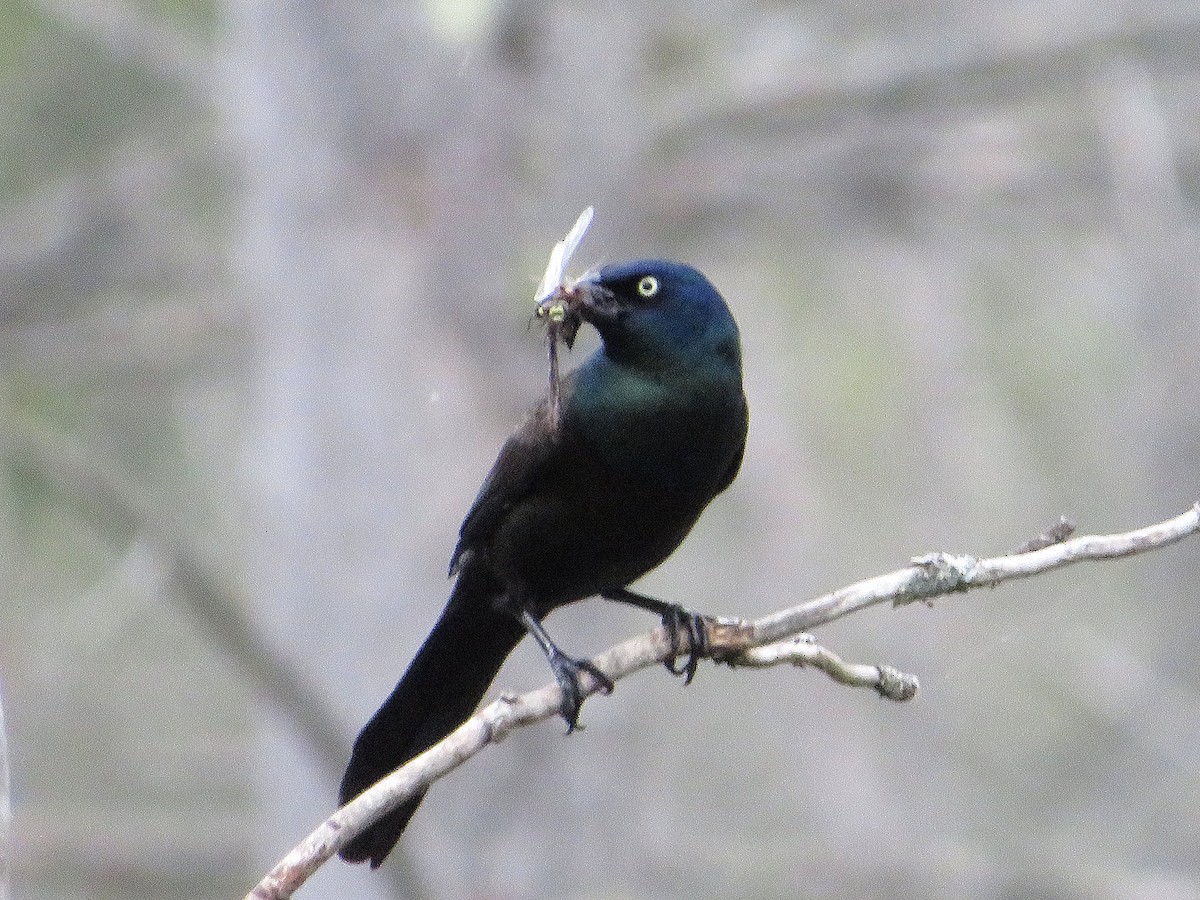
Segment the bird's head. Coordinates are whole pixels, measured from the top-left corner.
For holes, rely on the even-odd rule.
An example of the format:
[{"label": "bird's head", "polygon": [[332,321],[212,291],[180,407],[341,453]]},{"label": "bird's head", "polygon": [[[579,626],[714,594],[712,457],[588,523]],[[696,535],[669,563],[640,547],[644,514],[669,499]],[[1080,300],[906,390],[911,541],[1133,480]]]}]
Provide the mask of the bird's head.
[{"label": "bird's head", "polygon": [[723,359],[740,370],[740,346],[738,328],[722,296],[705,276],[690,265],[660,260],[641,260],[605,266],[584,275],[575,283],[578,315],[599,330],[607,354],[617,360],[666,365],[676,361],[708,358]]}]

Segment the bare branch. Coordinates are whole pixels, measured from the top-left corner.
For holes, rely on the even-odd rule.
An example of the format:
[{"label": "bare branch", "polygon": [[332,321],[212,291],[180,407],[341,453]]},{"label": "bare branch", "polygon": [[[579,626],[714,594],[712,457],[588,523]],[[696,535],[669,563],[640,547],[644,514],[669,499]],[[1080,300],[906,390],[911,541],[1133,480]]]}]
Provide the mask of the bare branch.
[{"label": "bare branch", "polygon": [[892,666],[847,663],[830,650],[816,643],[811,635],[804,634],[787,640],[748,649],[726,661],[732,666],[741,667],[764,668],[785,664],[801,667],[811,667],[823,672],[839,683],[847,686],[873,689],[886,699],[902,702],[914,699],[920,686],[917,677],[900,671]]},{"label": "bare branch", "polygon": [[[792,636],[887,600],[898,606],[951,593],[1037,575],[1081,560],[1109,560],[1166,547],[1200,531],[1200,506],[1199,502],[1181,515],[1145,528],[1121,534],[1082,536],[1019,554],[980,559],[968,555],[930,554],[915,558],[907,568],[871,578],[751,622],[709,619],[709,656],[728,665],[755,667],[787,662],[817,668],[844,684],[871,688],[892,699],[906,699],[916,691],[916,679],[889,667],[847,664],[826,649]],[[343,846],[388,811],[418,793],[490,744],[499,742],[510,730],[558,716],[562,694],[555,683],[521,695],[505,695],[482,709],[442,741],[413,759],[333,814],[288,855],[249,893],[245,900],[285,900]],[[638,670],[670,658],[674,652],[664,627],[617,644],[592,660],[614,682]],[[585,693],[592,694],[598,685],[586,676]]]},{"label": "bare branch", "polygon": [[914,558],[912,566],[862,581],[803,604],[760,619],[754,624],[756,643],[773,641],[811,629],[885,600],[900,605],[981,586],[993,586],[1007,580],[1034,576],[1077,561],[1113,559],[1170,545],[1200,530],[1200,504],[1196,504],[1183,514],[1140,530],[1112,535],[1082,536],[1026,553],[983,559],[939,553]]}]

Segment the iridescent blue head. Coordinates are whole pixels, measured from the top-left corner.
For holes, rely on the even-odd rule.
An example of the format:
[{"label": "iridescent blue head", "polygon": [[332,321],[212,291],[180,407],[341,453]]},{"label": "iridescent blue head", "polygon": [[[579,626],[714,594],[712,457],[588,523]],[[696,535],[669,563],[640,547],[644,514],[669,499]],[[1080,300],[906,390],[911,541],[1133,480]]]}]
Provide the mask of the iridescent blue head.
[{"label": "iridescent blue head", "polygon": [[626,360],[667,367],[679,361],[691,365],[703,359],[726,363],[740,372],[741,363],[739,330],[722,296],[704,275],[689,265],[661,260],[641,260],[605,266],[582,277],[576,285],[582,299],[578,314],[599,330],[604,343],[604,352],[618,362]]}]

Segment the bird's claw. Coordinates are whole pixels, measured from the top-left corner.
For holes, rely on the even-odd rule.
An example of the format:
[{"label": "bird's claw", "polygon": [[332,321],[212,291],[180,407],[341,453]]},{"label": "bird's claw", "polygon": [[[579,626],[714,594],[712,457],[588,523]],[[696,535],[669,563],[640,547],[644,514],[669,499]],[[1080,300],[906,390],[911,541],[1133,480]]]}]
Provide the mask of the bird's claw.
[{"label": "bird's claw", "polygon": [[579,724],[579,716],[585,697],[585,692],[580,680],[580,672],[587,672],[597,684],[596,691],[609,695],[614,689],[614,682],[593,663],[585,659],[575,659],[557,651],[550,659],[550,664],[562,693],[560,712],[567,724],[567,735],[577,729],[582,730],[583,726]]},{"label": "bird's claw", "polygon": [[[673,652],[672,656],[663,663],[665,668],[674,675],[682,675],[685,680],[685,685],[690,684],[696,672],[700,658],[707,655],[709,648],[708,631],[703,616],[690,611],[678,604],[671,604],[668,612],[664,613],[662,620]],[[675,663],[682,652],[680,637],[681,631],[686,631],[688,648],[686,661],[680,668]]]}]

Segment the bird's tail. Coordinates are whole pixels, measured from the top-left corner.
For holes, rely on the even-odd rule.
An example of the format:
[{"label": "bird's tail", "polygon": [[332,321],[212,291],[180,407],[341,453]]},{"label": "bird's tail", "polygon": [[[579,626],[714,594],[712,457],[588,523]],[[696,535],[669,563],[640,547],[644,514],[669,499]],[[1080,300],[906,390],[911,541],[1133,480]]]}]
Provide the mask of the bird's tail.
[{"label": "bird's tail", "polygon": [[[397,686],[357,737],[340,789],[340,802],[345,804],[387,774],[445,737],[473,713],[504,661],[525,633],[515,618],[495,609],[492,601],[500,589],[492,577],[469,566],[461,572],[444,612]],[[392,849],[423,797],[422,793],[382,818],[339,852],[349,862],[369,861],[376,868]]]}]

